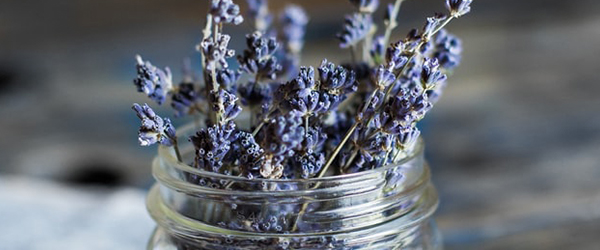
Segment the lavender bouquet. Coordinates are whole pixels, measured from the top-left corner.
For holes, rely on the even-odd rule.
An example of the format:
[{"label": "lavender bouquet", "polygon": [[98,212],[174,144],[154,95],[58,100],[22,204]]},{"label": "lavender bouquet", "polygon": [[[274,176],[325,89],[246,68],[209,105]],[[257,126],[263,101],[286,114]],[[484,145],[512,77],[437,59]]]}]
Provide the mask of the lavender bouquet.
[{"label": "lavender bouquet", "polygon": [[[180,84],[174,84],[170,68],[161,69],[137,56],[137,76],[134,80],[135,87],[159,105],[170,101],[175,117],[192,116],[196,119],[197,132],[189,138],[178,138],[170,119],[158,116],[148,105],[133,104],[133,109],[142,122],[138,138],[142,146],[157,144],[173,148],[178,160],[200,170],[231,176],[239,176],[249,179],[308,179],[368,171],[399,162],[413,151],[420,134],[417,124],[439,99],[446,85],[447,77],[460,63],[462,49],[460,40],[443,29],[450,21],[469,12],[471,0],[445,0],[448,14],[437,13],[427,18],[423,28],[411,30],[403,40],[390,41],[402,1],[398,0],[386,6],[383,26],[379,29],[372,19],[379,5],[379,0],[348,0],[355,8],[355,13],[347,16],[337,37],[341,49],[348,50],[350,60],[337,65],[325,59],[316,69],[311,66],[300,66],[306,26],[309,20],[304,10],[296,5],[287,6],[278,16],[269,11],[266,0],[248,0],[248,18],[255,30],[245,35],[246,47],[239,54],[228,46],[232,37],[225,32],[228,25],[238,25],[245,21],[238,5],[229,0],[212,0],[209,5],[202,41],[197,47],[201,57],[201,70],[198,77],[188,61],[185,65]],[[250,211],[264,216],[247,223],[232,221],[222,221],[220,227],[275,232],[304,232],[312,229],[299,227],[291,217],[285,224],[269,217],[267,211]],[[294,187],[275,185],[250,185],[231,183],[189,175],[187,182],[224,190],[293,190]],[[193,144],[195,157],[186,162],[179,150],[179,144],[186,140]],[[295,210],[300,216],[308,206],[282,207],[280,211]],[[241,214],[245,213],[243,207],[237,207]]]}]

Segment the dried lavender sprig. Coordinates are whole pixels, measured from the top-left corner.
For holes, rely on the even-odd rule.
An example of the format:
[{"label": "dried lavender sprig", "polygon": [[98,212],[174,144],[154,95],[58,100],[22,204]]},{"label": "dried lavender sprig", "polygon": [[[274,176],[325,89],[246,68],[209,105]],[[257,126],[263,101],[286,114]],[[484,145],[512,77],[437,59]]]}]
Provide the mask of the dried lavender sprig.
[{"label": "dried lavender sprig", "polygon": [[156,67],[149,62],[151,61],[144,61],[140,55],[136,55],[136,61],[137,75],[133,82],[138,89],[138,92],[142,92],[146,94],[151,99],[155,101],[160,105],[164,102],[167,96],[171,92],[173,88],[171,71],[167,66],[164,71]]},{"label": "dried lavender sprig", "polygon": [[196,102],[198,98],[197,92],[194,87],[194,83],[190,82],[184,82],[180,83],[176,89],[172,96],[171,105],[175,112],[175,117],[180,117],[191,113],[197,110],[201,110],[196,106]]},{"label": "dried lavender sprig", "polygon": [[279,44],[274,37],[263,37],[263,34],[259,31],[254,32],[254,33],[246,35],[246,39],[247,49],[243,51],[243,55],[238,55],[237,59],[240,65],[240,69],[247,73],[255,75],[255,82],[264,78],[274,79],[279,71],[281,71],[282,67],[277,61],[277,58],[273,55],[279,47]]},{"label": "dried lavender sprig", "polygon": [[[327,162],[317,177],[322,177],[325,173],[330,165],[332,164],[336,157],[344,146],[354,131],[360,123],[358,120],[349,130],[343,138],[339,145],[334,149]],[[428,39],[436,33],[440,30],[446,25],[447,25],[452,18],[452,16],[443,23],[429,34],[427,34],[427,39],[422,39],[416,47],[408,61],[412,61],[416,54],[418,54],[419,50]],[[380,90],[376,88],[372,93],[366,103],[370,102],[376,94]],[[384,103],[392,88],[391,84],[387,91],[383,99]],[[400,75],[405,74],[404,73],[408,67],[406,66],[409,64],[405,64],[400,72],[399,76]],[[361,113],[365,111],[367,106],[365,104]]]},{"label": "dried lavender sprig", "polygon": [[340,44],[340,48],[350,48],[350,50],[353,62],[356,62],[355,50],[357,43],[366,38],[368,34],[372,31],[372,15],[365,13],[353,13],[355,14],[346,17],[343,27],[343,30],[339,33],[337,35],[341,43]]},{"label": "dried lavender sprig", "polygon": [[183,62],[183,69],[182,67],[183,78],[177,87],[174,88],[171,98],[171,106],[175,111],[175,117],[179,117],[190,114],[194,113],[195,111],[202,112],[202,108],[198,105],[198,101],[201,97],[196,89],[195,82],[197,81],[197,77],[194,73],[192,69],[191,62],[187,57]]},{"label": "dried lavender sprig", "polygon": [[446,71],[451,71],[458,66],[461,60],[462,47],[460,39],[453,35],[447,32],[443,29],[441,29],[434,38],[434,46],[432,49],[433,57],[437,58],[439,62],[441,67]]},{"label": "dried lavender sprig", "polygon": [[194,135],[189,138],[194,146],[196,152],[196,156],[194,162],[195,167],[208,171],[219,173],[224,165],[225,157],[230,151],[233,138],[232,136],[235,130],[235,124],[231,121],[221,125],[216,124],[206,129],[201,129]]},{"label": "dried lavender sprig", "polygon": [[446,7],[450,12],[451,16],[456,17],[458,17],[466,14],[471,11],[470,10],[470,5],[472,2],[472,0],[446,0]]},{"label": "dried lavender sprig", "polygon": [[386,26],[382,43],[383,45],[387,45],[392,32],[397,26],[397,18],[401,5],[404,0],[396,0],[394,4],[395,5],[388,5],[387,8],[386,17],[384,22]]},{"label": "dried lavender sprig", "polygon": [[221,87],[217,78],[217,67],[225,68],[229,67],[225,59],[235,55],[235,51],[231,50],[227,48],[230,37],[221,33],[224,23],[231,23],[237,25],[241,23],[243,19],[239,12],[239,6],[235,4],[230,0],[211,0],[208,17],[212,16],[213,24],[212,38],[210,35],[210,21],[207,19],[207,25],[203,32],[204,38],[198,49],[203,53],[205,78],[208,76],[212,78],[212,89],[208,91],[209,95],[213,101],[218,102],[212,104],[214,113],[210,116],[212,121],[219,124],[225,124],[228,120],[223,118],[226,106],[222,101],[224,100],[220,89]]},{"label": "dried lavender sprig", "polygon": [[254,28],[258,31],[265,33],[269,28],[273,20],[273,16],[269,13],[268,6],[268,0],[247,0],[248,7],[249,11],[249,15],[254,18]]},{"label": "dried lavender sprig", "polygon": [[162,118],[156,114],[148,104],[140,105],[134,102],[132,108],[142,123],[138,133],[138,140],[141,146],[149,146],[158,143],[167,146],[173,146],[175,150],[178,161],[182,161],[178,146],[175,129],[169,118]]},{"label": "dried lavender sprig", "polygon": [[286,50],[294,54],[300,53],[304,44],[305,28],[309,20],[309,19],[304,10],[304,9],[299,6],[295,5],[289,5],[285,7],[284,11],[281,16],[281,21],[283,24],[282,36],[282,40],[286,43]]},{"label": "dried lavender sprig", "polygon": [[240,13],[240,9],[238,5],[233,3],[232,0],[212,0],[210,5],[209,12],[213,17],[214,23],[232,23],[237,25],[243,22],[243,18]]},{"label": "dried lavender sprig", "polygon": [[281,16],[281,21],[283,25],[281,35],[284,46],[284,58],[282,64],[283,70],[288,77],[292,77],[298,73],[298,69],[300,65],[301,58],[300,58],[302,49],[304,45],[304,39],[306,26],[308,22],[308,18],[304,10],[300,7],[296,5],[287,5]]},{"label": "dried lavender sprig", "polygon": [[293,110],[283,115],[280,115],[270,120],[259,136],[262,140],[262,145],[265,152],[265,158],[260,164],[260,174],[265,178],[280,178],[284,171],[283,161],[293,156],[297,148],[303,140],[302,139],[306,132],[302,124],[302,115],[298,110]]}]

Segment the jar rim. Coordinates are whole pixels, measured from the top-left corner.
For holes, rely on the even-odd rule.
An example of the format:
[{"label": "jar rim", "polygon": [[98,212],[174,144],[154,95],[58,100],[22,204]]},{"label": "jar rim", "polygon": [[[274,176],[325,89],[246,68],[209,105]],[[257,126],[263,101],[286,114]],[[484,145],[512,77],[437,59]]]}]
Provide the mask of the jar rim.
[{"label": "jar rim", "polygon": [[[384,172],[409,162],[421,154],[424,149],[424,145],[422,137],[420,135],[412,151],[411,151],[409,155],[401,159],[397,162],[378,168],[368,170],[359,172],[346,174],[304,179],[263,179],[261,178],[249,179],[242,176],[227,175],[195,168],[182,162],[178,161],[173,151],[168,147],[159,144],[157,160],[159,158],[166,161],[167,164],[185,172],[192,174],[209,178],[215,178],[222,180],[237,182],[238,181],[256,181],[268,183],[284,184],[289,183],[327,182],[338,181],[370,176]],[[195,128],[195,124],[191,123],[179,128],[176,135],[180,136],[183,131],[188,131]]]}]

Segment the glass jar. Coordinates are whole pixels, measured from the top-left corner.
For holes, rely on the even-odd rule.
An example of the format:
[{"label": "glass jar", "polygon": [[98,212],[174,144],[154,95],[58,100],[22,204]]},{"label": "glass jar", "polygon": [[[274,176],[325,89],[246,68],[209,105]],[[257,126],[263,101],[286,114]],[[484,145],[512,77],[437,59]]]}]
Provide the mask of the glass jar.
[{"label": "glass jar", "polygon": [[[441,249],[441,237],[431,217],[438,204],[438,196],[430,180],[430,172],[423,155],[424,145],[420,140],[413,153],[396,164],[377,169],[357,173],[302,180],[283,180],[249,179],[203,171],[177,161],[172,148],[161,147],[153,163],[153,174],[158,182],[148,194],[147,205],[150,214],[158,225],[151,238],[147,249],[371,249]],[[188,148],[181,148],[184,159],[193,159],[193,149],[190,144]],[[190,127],[179,132],[194,131]]]}]

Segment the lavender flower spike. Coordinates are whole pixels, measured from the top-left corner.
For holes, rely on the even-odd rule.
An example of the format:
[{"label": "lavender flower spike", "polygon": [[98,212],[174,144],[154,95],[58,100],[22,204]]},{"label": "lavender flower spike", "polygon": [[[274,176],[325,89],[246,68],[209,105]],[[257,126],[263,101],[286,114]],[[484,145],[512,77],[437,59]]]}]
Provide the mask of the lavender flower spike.
[{"label": "lavender flower spike", "polygon": [[421,79],[424,89],[433,89],[438,83],[446,80],[447,76],[440,71],[440,66],[437,59],[435,58],[432,59],[426,58],[422,66]]},{"label": "lavender flower spike", "polygon": [[249,15],[254,18],[255,29],[262,32],[266,32],[272,22],[273,16],[269,14],[268,7],[268,0],[247,0],[249,12]]},{"label": "lavender flower spike", "polygon": [[440,66],[446,70],[452,70],[459,65],[461,60],[462,46],[460,39],[442,29],[436,35],[434,40],[433,57],[437,58]]},{"label": "lavender flower spike", "polygon": [[157,143],[167,146],[173,146],[176,142],[176,138],[174,126],[173,126],[168,118],[162,118],[156,115],[154,111],[146,104],[142,106],[134,102],[132,109],[136,112],[137,116],[141,119],[142,123],[139,130],[138,139],[141,146],[148,146]]},{"label": "lavender flower spike", "polygon": [[472,0],[446,0],[446,7],[450,12],[453,17],[459,17],[466,14],[471,11],[470,10],[470,5],[472,2]]},{"label": "lavender flower spike", "polygon": [[133,82],[136,86],[138,88],[138,92],[142,92],[146,94],[150,98],[155,101],[160,105],[165,101],[166,97],[173,88],[172,80],[172,76],[169,68],[167,67],[164,71],[158,68],[153,65],[148,61],[144,62],[140,55],[136,55],[137,66],[136,64],[137,71],[137,75]]},{"label": "lavender flower spike", "polygon": [[226,59],[235,56],[235,51],[227,48],[230,40],[230,36],[223,34],[218,34],[216,42],[213,37],[207,38],[201,42],[197,48],[205,57],[205,64],[207,69],[216,69],[217,63],[223,68],[227,68],[228,66]]},{"label": "lavender flower spike", "polygon": [[282,28],[281,36],[285,53],[282,62],[283,70],[289,79],[298,73],[298,69],[300,65],[300,55],[303,47],[306,28],[308,22],[308,18],[305,12],[301,7],[294,5],[288,5],[281,16]]},{"label": "lavender flower spike", "polygon": [[206,129],[201,129],[194,135],[189,138],[193,145],[196,151],[196,155],[194,165],[198,168],[214,172],[220,172],[223,165],[224,158],[231,148],[231,143],[235,129],[235,124],[231,121],[222,125],[218,125],[216,124]]},{"label": "lavender flower spike", "polygon": [[212,0],[209,13],[213,16],[213,20],[217,23],[232,23],[237,25],[243,22],[243,18],[240,14],[240,9],[238,5],[233,3],[232,0]]},{"label": "lavender flower spike", "polygon": [[336,36],[341,40],[340,47],[343,48],[347,48],[354,45],[361,40],[364,39],[371,29],[372,25],[372,20],[371,15],[356,13],[351,16],[346,17],[342,32],[341,32]]},{"label": "lavender flower spike", "polygon": [[176,91],[172,96],[171,105],[175,111],[175,117],[179,117],[184,116],[191,113],[195,110],[194,107],[196,105],[196,101],[198,97],[197,93],[194,88],[194,84],[189,82],[183,82],[179,84],[179,85]]},{"label": "lavender flower spike", "polygon": [[282,66],[277,62],[277,58],[273,56],[279,46],[279,45],[274,37],[264,37],[261,32],[258,31],[246,36],[246,43],[248,48],[244,50],[243,55],[239,55],[237,58],[240,65],[240,69],[248,73],[258,75],[257,79],[264,78],[275,79],[277,73],[282,70]]},{"label": "lavender flower spike", "polygon": [[300,53],[304,44],[305,28],[308,22],[308,18],[305,12],[301,7],[294,5],[290,5],[285,8],[281,18],[284,27],[283,30],[283,39],[287,46],[288,51],[294,54]]}]

